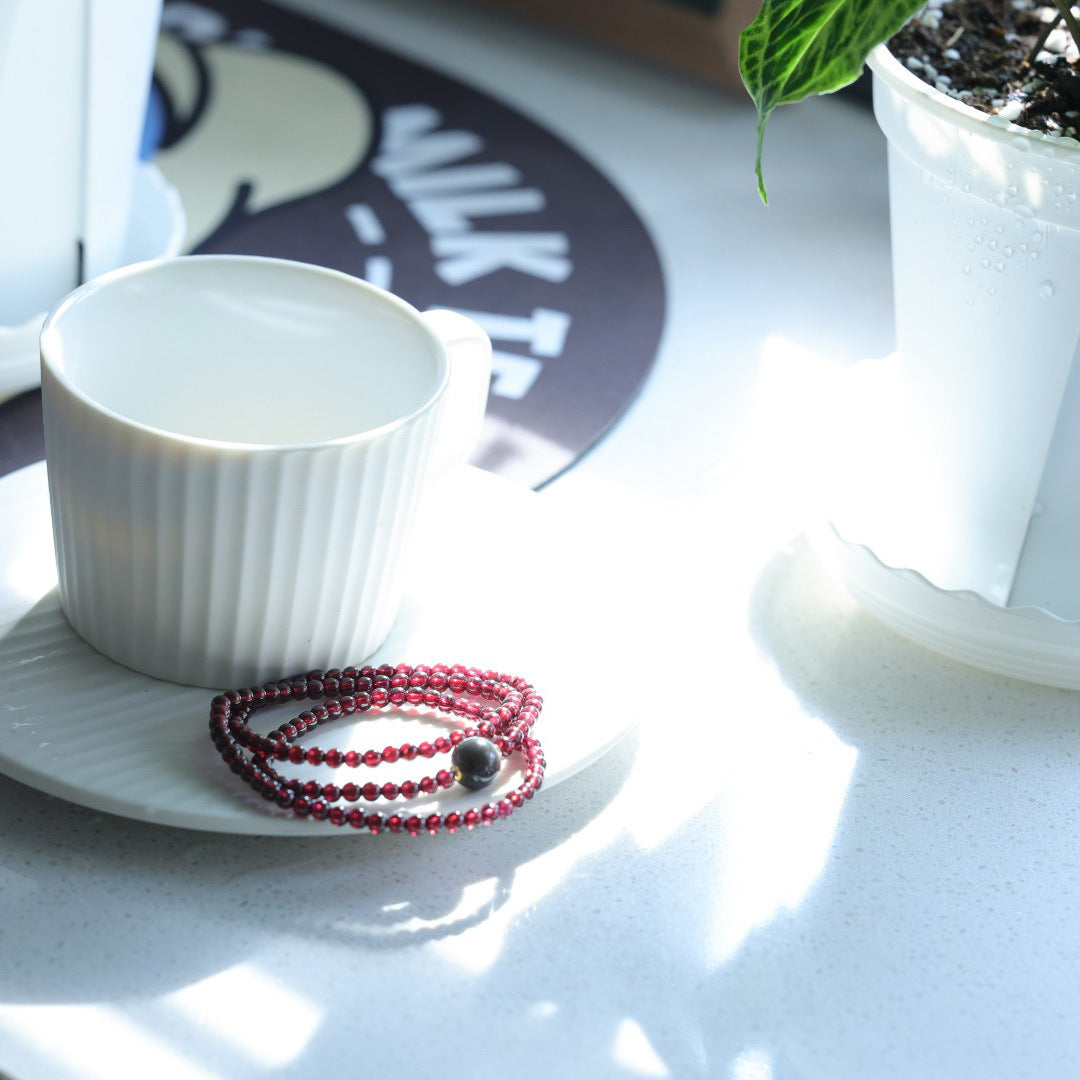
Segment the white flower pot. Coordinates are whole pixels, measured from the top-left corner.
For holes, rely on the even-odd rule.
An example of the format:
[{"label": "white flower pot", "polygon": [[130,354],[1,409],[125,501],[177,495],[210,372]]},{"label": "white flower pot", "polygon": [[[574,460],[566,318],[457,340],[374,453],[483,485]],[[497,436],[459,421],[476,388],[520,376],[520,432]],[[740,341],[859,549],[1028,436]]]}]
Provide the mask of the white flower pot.
[{"label": "white flower pot", "polygon": [[[860,599],[904,632],[955,656],[1017,676],[1080,687],[1080,372],[1074,372],[1080,324],[1080,142],[1037,135],[976,111],[924,84],[881,47],[872,55],[875,113],[888,141],[897,352],[856,372],[841,407],[850,424],[831,518],[835,531],[832,560]],[[1047,649],[1061,654],[1047,670]]]}]

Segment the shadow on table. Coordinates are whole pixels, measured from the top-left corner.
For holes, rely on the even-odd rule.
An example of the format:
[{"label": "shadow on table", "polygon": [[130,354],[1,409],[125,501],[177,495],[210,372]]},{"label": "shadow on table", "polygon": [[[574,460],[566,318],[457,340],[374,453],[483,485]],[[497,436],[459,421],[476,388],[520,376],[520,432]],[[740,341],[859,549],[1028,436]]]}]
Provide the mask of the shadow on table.
[{"label": "shadow on table", "polygon": [[44,458],[44,435],[42,426],[40,390],[34,390],[0,403],[0,477]]},{"label": "shadow on table", "polygon": [[152,825],[78,807],[0,775],[0,819],[5,822],[0,848],[0,886],[7,897],[0,937],[0,1002],[98,1002],[164,992],[195,982],[261,951],[268,939],[282,943],[314,937],[336,948],[359,951],[409,948],[461,934],[497,913],[510,895],[517,868],[563,842],[617,794],[633,759],[635,739],[630,735],[604,761],[546,791],[504,823],[469,834],[422,836],[321,835],[311,839],[220,835]]}]

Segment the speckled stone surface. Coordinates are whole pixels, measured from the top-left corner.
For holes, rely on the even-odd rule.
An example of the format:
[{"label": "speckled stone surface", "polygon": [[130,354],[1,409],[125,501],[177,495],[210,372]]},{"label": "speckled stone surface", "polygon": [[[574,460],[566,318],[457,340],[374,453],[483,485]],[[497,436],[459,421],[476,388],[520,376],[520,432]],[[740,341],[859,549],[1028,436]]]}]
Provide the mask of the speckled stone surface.
[{"label": "speckled stone surface", "polygon": [[670,277],[672,315],[661,359],[646,391],[609,438],[542,497],[604,504],[640,556],[641,646],[620,671],[598,673],[597,709],[634,697],[643,719],[615,750],[499,827],[454,837],[319,839],[229,837],[164,828],[84,811],[0,777],[0,1073],[19,1080],[370,1075],[861,1080],[1061,1078],[1080,1074],[1080,695],[1010,681],[950,662],[898,637],[853,604],[801,541],[797,475],[814,427],[795,382],[768,377],[794,356],[842,364],[889,351],[891,335],[883,146],[869,117],[825,100],[777,117],[771,130],[771,210],[758,208],[752,179],[753,115],[741,102],[490,15],[431,4],[356,2],[345,17],[388,42],[408,40],[416,54],[496,86],[568,135],[576,129],[650,222]]}]

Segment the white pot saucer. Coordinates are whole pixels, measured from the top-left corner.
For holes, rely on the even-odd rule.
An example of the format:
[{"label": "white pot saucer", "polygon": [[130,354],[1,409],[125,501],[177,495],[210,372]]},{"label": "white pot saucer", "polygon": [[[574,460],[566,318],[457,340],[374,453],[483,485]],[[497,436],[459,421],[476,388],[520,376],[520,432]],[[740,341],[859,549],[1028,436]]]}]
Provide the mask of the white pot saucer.
[{"label": "white pot saucer", "polygon": [[[955,510],[951,492],[962,485],[954,474],[946,480],[914,455],[919,442],[903,426],[898,405],[903,398],[901,373],[896,355],[862,362],[827,382],[819,405],[824,419],[818,431],[823,448],[814,463],[819,486],[814,524],[807,533],[818,556],[863,607],[905,636],[940,653],[981,668],[1023,680],[1070,689],[1080,689],[1080,622],[1075,619],[1076,589],[1070,587],[1072,551],[1055,536],[1037,552],[1031,550],[1032,525],[1024,518],[1027,534],[1000,527],[990,535]],[[1056,598],[1060,611],[1041,598]]]},{"label": "white pot saucer", "polygon": [[[185,218],[179,195],[154,164],[141,163],[136,170],[132,196],[132,211],[121,265],[161,257],[175,255],[180,251],[185,232]],[[0,326],[0,402],[39,385],[38,337],[46,312],[39,312],[17,326]]]},{"label": "white pot saucer", "polygon": [[[0,773],[76,804],[150,822],[218,832],[308,836],[369,834],[294,817],[261,799],[225,768],[210,742],[207,724],[211,691],[154,680],[117,665],[88,646],[71,630],[59,606],[44,463],[37,463],[0,480]],[[598,672],[623,672],[641,626],[633,605],[599,523],[562,522],[549,499],[468,466],[455,473],[428,497],[412,558],[411,588],[390,639],[372,662],[459,663],[521,675],[534,684],[546,702],[536,730],[548,763],[543,791],[593,762],[617,742],[635,718],[631,704],[597,699]],[[446,728],[438,721],[373,716],[354,722],[326,726],[314,740],[320,745],[363,749],[430,739]],[[501,785],[474,794],[455,789],[436,799],[418,799],[406,804],[416,814],[480,806],[521,781],[519,773],[508,773]],[[416,778],[443,765],[420,758],[408,764],[335,771],[334,782]],[[360,802],[356,806],[382,812],[402,804]],[[290,715],[266,713],[268,728]]]},{"label": "white pot saucer", "polygon": [[940,589],[915,570],[888,566],[869,547],[843,538],[832,524],[825,523],[810,533],[811,544],[821,559],[861,605],[899,633],[942,654],[983,669],[1032,682],[1068,689],[1080,689],[1080,622],[1064,619],[1042,608],[1000,606],[973,592]]}]

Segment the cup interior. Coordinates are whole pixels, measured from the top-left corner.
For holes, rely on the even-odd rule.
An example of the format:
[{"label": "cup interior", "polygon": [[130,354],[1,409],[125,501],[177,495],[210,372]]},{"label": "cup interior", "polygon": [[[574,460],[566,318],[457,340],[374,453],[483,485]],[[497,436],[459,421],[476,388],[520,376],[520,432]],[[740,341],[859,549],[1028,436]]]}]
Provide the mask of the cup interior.
[{"label": "cup interior", "polygon": [[359,436],[414,414],[434,399],[446,375],[445,349],[409,306],[344,274],[289,261],[240,256],[189,256],[125,269],[102,277],[71,294],[47,319],[41,338],[42,360],[62,381],[92,403],[134,423],[183,437],[255,445],[304,445]]}]

